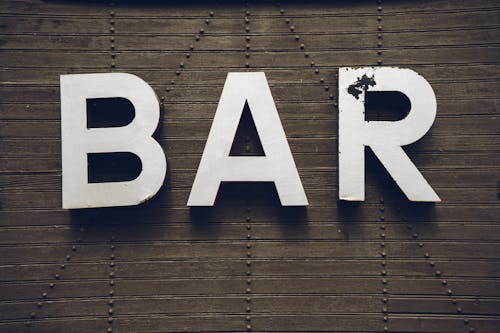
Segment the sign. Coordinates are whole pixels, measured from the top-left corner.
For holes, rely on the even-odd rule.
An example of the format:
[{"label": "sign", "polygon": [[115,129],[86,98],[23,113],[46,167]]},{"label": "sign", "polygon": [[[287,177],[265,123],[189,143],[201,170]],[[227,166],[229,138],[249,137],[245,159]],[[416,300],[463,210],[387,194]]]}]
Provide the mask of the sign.
[{"label": "sign", "polygon": [[[167,170],[166,158],[160,144],[151,137],[159,121],[159,104],[153,89],[144,81],[135,75],[123,73],[61,75],[61,105],[63,208],[69,209],[137,205],[154,196],[162,186]],[[364,201],[364,147],[369,145],[410,201],[441,201],[437,195],[405,153],[400,146],[415,142],[429,130],[436,116],[436,100],[432,87],[425,79],[412,70],[387,67],[339,68],[339,200]],[[188,201],[187,206],[213,206],[221,181],[274,182],[282,205],[287,206],[307,206],[308,202],[264,72],[227,73],[228,74]],[[130,181],[102,183],[88,183],[87,153],[131,152],[142,161],[142,171],[136,179]],[[87,128],[86,99],[120,97],[128,99],[135,107],[135,118],[127,126],[108,128]],[[396,121],[366,121],[364,115],[365,91],[399,91],[407,96],[411,104],[411,110],[404,119]],[[265,155],[266,156],[228,156],[246,102],[249,106]]]}]

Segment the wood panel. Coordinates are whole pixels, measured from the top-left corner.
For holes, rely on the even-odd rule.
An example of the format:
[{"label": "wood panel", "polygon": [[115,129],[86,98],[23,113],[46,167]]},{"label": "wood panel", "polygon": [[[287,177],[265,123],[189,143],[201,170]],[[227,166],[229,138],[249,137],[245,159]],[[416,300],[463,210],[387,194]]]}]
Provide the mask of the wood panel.
[{"label": "wood panel", "polygon": [[[0,2],[0,331],[11,332],[384,332],[496,332],[500,324],[500,157],[499,150],[500,6],[493,0],[283,2],[259,1],[248,4],[227,2],[216,5],[200,2],[129,2],[115,4],[60,1],[10,0]],[[164,186],[154,198],[140,206],[68,211],[61,208],[61,162],[59,74],[110,72],[129,72],[140,76],[163,98],[160,124],[155,136],[167,155],[168,173]],[[366,158],[366,202],[355,204],[338,202],[338,139],[337,76],[339,67],[379,65],[409,67],[424,76],[434,89],[438,103],[437,118],[430,132],[405,150],[443,201],[432,205],[410,203],[369,151]],[[265,71],[310,205],[305,208],[281,207],[273,184],[223,184],[214,208],[189,209],[186,203],[225,80],[229,71]],[[252,152],[257,144],[253,136],[248,144]]]}]

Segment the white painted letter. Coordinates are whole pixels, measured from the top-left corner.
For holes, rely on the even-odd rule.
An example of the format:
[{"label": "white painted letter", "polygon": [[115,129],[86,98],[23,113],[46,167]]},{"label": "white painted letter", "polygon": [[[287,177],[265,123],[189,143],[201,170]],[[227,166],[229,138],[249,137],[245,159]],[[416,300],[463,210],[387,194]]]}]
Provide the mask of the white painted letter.
[{"label": "white painted letter", "polygon": [[[365,197],[364,160],[364,147],[369,146],[402,190],[411,201],[419,201],[438,202],[440,199],[400,146],[413,143],[423,137],[433,124],[436,114],[436,99],[433,89],[425,79],[412,70],[386,67],[368,68],[339,68],[339,196],[340,200],[357,201],[363,201]],[[397,121],[365,121],[365,90],[372,91],[397,91],[406,95],[411,103],[411,110],[404,119]]]},{"label": "white painted letter", "polygon": [[[274,181],[282,206],[304,206],[308,204],[287,140],[264,73],[259,71],[254,73],[228,73],[224,87],[192,189],[188,201],[187,206],[213,206],[221,181],[242,182],[257,182]],[[264,151],[265,156],[229,156],[231,148],[246,100],[248,104]]]},{"label": "white painted letter", "polygon": [[[62,150],[63,207],[64,209],[136,205],[152,197],[161,188],[166,172],[166,160],[162,148],[151,136],[156,129],[159,119],[159,105],[155,93],[149,85],[137,76],[124,73],[95,74],[61,75],[61,116]],[[99,183],[88,183],[87,153],[110,153],[112,152],[131,152],[139,157],[142,163],[142,171],[138,177],[132,181]],[[135,117],[131,123],[125,126],[109,128],[87,128],[86,100],[94,98],[111,98],[120,97],[128,99],[135,107]]]}]

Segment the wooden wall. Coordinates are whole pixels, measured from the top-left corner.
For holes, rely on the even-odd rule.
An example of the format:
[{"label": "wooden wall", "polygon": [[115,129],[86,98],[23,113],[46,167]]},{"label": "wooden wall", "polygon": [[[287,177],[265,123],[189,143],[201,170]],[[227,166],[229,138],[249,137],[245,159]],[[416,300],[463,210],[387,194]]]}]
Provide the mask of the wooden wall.
[{"label": "wooden wall", "polygon": [[[451,0],[333,2],[221,4],[138,2],[118,5],[67,1],[6,0],[0,6],[0,332],[410,332],[498,332],[500,325],[500,156],[499,117],[500,5],[496,0],[467,1]],[[134,73],[150,83],[162,101],[161,121],[156,136],[167,154],[168,175],[164,186],[152,200],[137,207],[68,211],[61,209],[60,106],[59,74],[112,71]],[[367,201],[354,205],[337,201],[337,73],[340,66],[401,66],[418,71],[433,85],[438,101],[438,115],[432,130],[421,140],[405,149],[441,198],[443,202],[433,205],[410,203],[371,154],[367,155]],[[231,71],[265,71],[310,204],[307,208],[281,208],[273,184],[225,184],[220,190],[216,208],[188,209],[186,203],[226,75]],[[252,154],[258,145],[250,132],[238,144],[240,154]]]}]

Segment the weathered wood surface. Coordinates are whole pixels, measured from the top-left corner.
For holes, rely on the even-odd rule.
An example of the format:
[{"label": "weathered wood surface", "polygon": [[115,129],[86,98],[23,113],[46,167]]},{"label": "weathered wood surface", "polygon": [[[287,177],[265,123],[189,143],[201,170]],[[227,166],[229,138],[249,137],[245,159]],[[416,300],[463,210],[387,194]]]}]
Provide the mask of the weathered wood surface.
[{"label": "weathered wood surface", "polygon": [[[220,4],[192,3],[130,2],[112,7],[104,3],[14,0],[0,2],[0,331],[11,332],[120,332],[364,332],[434,332],[496,332],[500,326],[500,167],[499,111],[500,5],[495,0],[467,1],[451,0],[282,3],[281,8],[270,2]],[[168,176],[159,194],[142,206],[69,212],[61,209],[61,174],[59,74],[109,72],[131,72],[146,80],[163,99],[160,127],[155,135],[168,157]],[[431,83],[438,101],[438,114],[432,129],[422,140],[404,149],[444,201],[434,205],[410,204],[371,154],[367,154],[367,201],[353,206],[337,202],[337,108],[336,75],[340,66],[375,66],[380,59],[384,65],[414,68]],[[310,204],[306,209],[281,208],[272,184],[223,186],[214,209],[188,209],[186,203],[227,72],[248,70],[265,71]],[[250,31],[245,32],[245,10],[248,14]],[[198,42],[194,38],[204,29]]]}]

